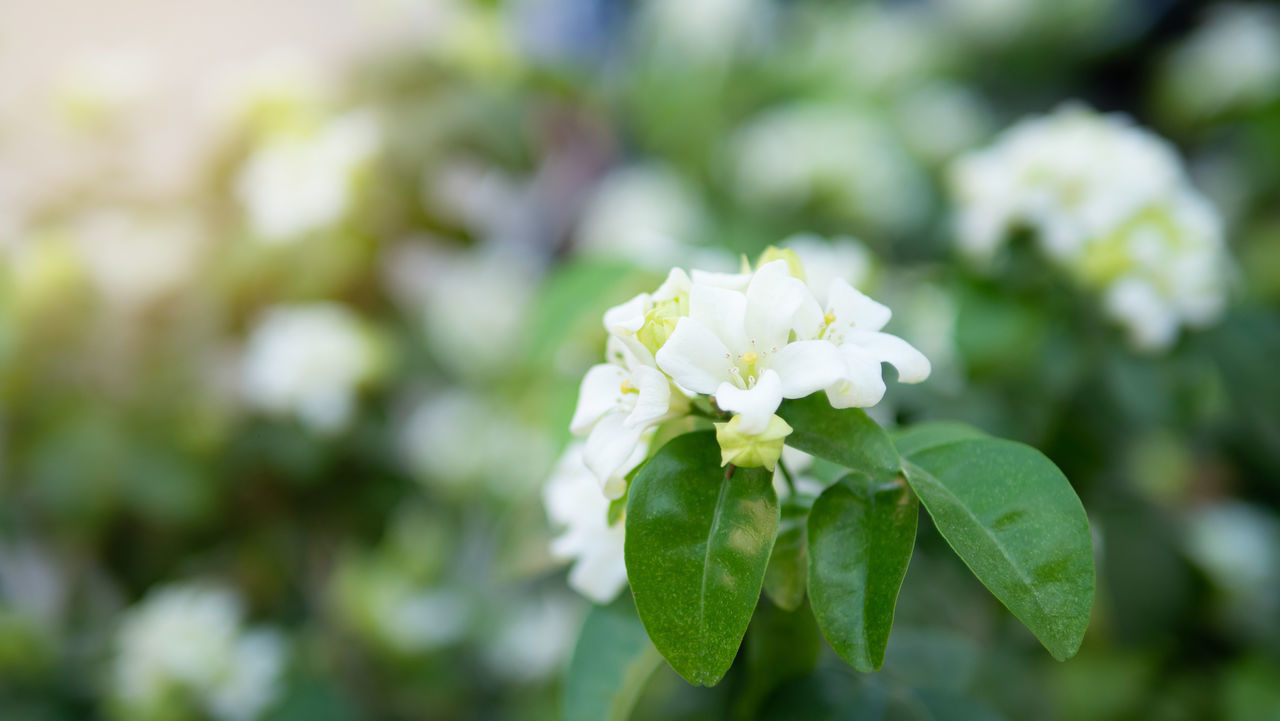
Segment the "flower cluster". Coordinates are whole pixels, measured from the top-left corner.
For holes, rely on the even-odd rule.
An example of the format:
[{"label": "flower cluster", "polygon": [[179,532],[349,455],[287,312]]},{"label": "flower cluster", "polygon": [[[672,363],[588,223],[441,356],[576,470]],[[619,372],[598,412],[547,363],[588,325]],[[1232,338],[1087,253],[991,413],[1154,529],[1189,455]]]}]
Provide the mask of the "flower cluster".
[{"label": "flower cluster", "polygon": [[1084,285],[1100,293],[1107,313],[1125,328],[1135,347],[1162,350],[1175,340],[1181,325],[1201,326],[1215,319],[1225,304],[1227,264],[1221,219],[1211,205],[1191,184],[1173,147],[1122,116],[1104,115],[1072,105],[1047,116],[1024,120],[1006,131],[992,147],[962,157],[953,168],[951,181],[958,204],[958,241],[965,252],[979,262],[989,262],[1016,227],[1030,227],[1044,253]]},{"label": "flower cluster", "polygon": [[584,460],[600,481],[607,497],[618,498],[626,487],[619,478],[649,432],[661,423],[690,413],[699,399],[709,399],[711,410],[726,419],[716,425],[725,464],[774,467],[789,428],[776,412],[783,401],[824,391],[834,408],[865,407],[877,404],[886,390],[880,367],[885,361],[897,367],[901,381],[912,383],[924,380],[931,370],[927,359],[904,340],[882,331],[891,311],[858,291],[843,279],[834,279],[826,289],[810,288],[800,259],[793,251],[769,249],[755,269],[731,274],[673,269],[655,293],[643,293],[604,314],[608,334],[607,361],[590,369],[584,378],[571,430],[587,437]]},{"label": "flower cluster", "polygon": [[[609,515],[610,502],[626,495],[628,474],[645,459],[658,426],[670,421],[684,422],[690,416],[714,422],[723,465],[775,468],[792,428],[777,413],[782,402],[823,391],[833,408],[868,407],[878,403],[886,391],[880,364],[894,364],[901,382],[922,382],[930,373],[930,361],[907,342],[883,331],[891,311],[860,292],[842,278],[829,278],[824,288],[811,286],[799,256],[793,251],[770,248],[754,268],[727,274],[673,269],[655,292],[642,294],[605,312],[604,323],[609,335],[605,362],[591,368],[584,378],[570,430],[587,440],[572,446],[554,472],[544,497],[552,522],[568,528],[551,549],[559,558],[579,560],[570,577],[571,585],[598,602],[611,598],[626,580],[621,561],[622,525]],[[597,495],[589,488],[594,480],[604,495]]]},{"label": "flower cluster", "polygon": [[279,696],[286,651],[282,637],[273,631],[244,629],[240,597],[225,589],[195,585],[173,586],[154,591],[125,617],[116,640],[117,655],[114,670],[114,694],[122,719],[187,718],[194,711],[217,721],[249,721],[259,717]]}]

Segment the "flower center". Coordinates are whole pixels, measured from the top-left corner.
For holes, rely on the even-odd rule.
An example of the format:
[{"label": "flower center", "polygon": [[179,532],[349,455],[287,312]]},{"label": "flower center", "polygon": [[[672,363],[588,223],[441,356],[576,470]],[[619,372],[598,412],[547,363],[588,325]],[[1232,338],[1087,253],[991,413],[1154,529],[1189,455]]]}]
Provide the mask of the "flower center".
[{"label": "flower center", "polygon": [[749,389],[753,387],[759,378],[760,372],[759,366],[766,356],[778,349],[774,348],[762,353],[752,348],[740,354],[736,358],[726,355],[733,363],[729,370],[734,384],[743,389]]}]

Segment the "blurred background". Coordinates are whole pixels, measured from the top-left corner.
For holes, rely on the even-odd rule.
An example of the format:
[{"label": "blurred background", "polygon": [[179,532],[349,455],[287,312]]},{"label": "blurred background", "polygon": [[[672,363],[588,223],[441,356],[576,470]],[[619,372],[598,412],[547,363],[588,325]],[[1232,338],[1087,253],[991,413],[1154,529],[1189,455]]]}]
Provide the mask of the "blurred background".
[{"label": "blurred background", "polygon": [[840,718],[856,706],[866,719],[1280,720],[1280,9],[1266,3],[1202,3],[1165,0],[925,0],[880,3],[813,0],[197,0],[5,1],[0,7],[0,719],[246,720],[557,719],[559,679],[589,603],[569,590],[539,495],[565,445],[579,380],[603,352],[602,310],[658,283],[672,264],[724,270],[784,239],[821,272],[842,276],[895,310],[890,328],[929,355],[935,372],[922,386],[894,386],[872,414],[885,425],[948,417],[1039,446],[1063,468],[1082,496],[1094,527],[1100,585],[1091,630],[1077,659],[1057,665],[923,524],[883,673],[861,677],[825,651],[818,672],[762,688],[733,675],[717,689],[692,689],[663,667],[642,694],[637,719]]}]

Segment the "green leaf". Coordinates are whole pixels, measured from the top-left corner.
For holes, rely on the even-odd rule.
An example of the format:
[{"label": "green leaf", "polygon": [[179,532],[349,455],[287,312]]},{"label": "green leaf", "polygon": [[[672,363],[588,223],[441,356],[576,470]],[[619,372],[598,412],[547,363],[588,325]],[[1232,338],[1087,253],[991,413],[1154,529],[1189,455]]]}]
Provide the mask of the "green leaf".
[{"label": "green leaf", "polygon": [[732,663],[759,598],[765,572],[779,524],[779,511],[769,472],[761,468],[720,468],[720,451],[713,431],[683,435],[669,442],[645,464],[631,485],[626,516],[625,559],[638,613],[655,646],[678,673],[693,684],[711,686],[719,681]]},{"label": "green leaf", "polygon": [[902,483],[879,483],[859,474],[851,474],[824,491],[814,504],[808,521],[809,581],[810,602],[821,631],[841,658],[862,672],[872,672],[881,666],[892,625],[896,600],[913,551],[917,527],[918,503],[910,491]]},{"label": "green leaf", "polygon": [[833,409],[824,394],[816,393],[804,398],[784,402],[777,413],[795,430],[786,438],[786,444],[800,450],[840,464],[844,467],[865,472],[873,476],[895,473],[900,469],[900,459],[887,433],[861,409]]},{"label": "green leaf", "polygon": [[625,721],[645,683],[661,661],[661,657],[648,639],[630,598],[624,596],[608,606],[594,606],[588,615],[578,638],[564,681],[563,721]]},{"label": "green leaf", "polygon": [[891,439],[902,458],[907,458],[934,447],[955,441],[988,438],[986,433],[970,425],[953,421],[933,421],[912,426],[894,433]]},{"label": "green leaf", "polygon": [[803,505],[788,503],[782,507],[779,532],[766,572],[764,583],[764,591],[776,605],[787,611],[793,611],[800,607],[804,599],[807,583],[807,556],[806,523],[809,510]]},{"label": "green leaf", "polygon": [[973,439],[952,442],[915,453],[904,466],[907,479],[945,539],[978,577],[1036,636],[1055,658],[1063,661],[1077,652],[1087,626],[1094,595],[1094,565],[1089,526],[1082,504],[1062,472],[1039,451],[1019,443],[996,439]]}]

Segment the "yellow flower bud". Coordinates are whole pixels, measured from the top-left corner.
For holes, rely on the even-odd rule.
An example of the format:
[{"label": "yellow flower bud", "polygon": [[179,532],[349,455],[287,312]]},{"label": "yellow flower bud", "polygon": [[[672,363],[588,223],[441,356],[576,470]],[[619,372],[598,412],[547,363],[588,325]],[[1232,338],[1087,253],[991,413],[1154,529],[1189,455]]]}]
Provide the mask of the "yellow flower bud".
[{"label": "yellow flower bud", "polygon": [[758,268],[770,262],[781,259],[786,261],[790,272],[792,276],[801,280],[805,280],[805,272],[801,261],[798,255],[792,249],[780,249],[770,245],[761,255],[757,263]]},{"label": "yellow flower bud", "polygon": [[772,472],[781,455],[785,439],[792,431],[792,427],[777,415],[772,416],[765,430],[757,434],[747,434],[740,431],[741,415],[735,415],[730,421],[715,424],[716,436],[722,452],[722,465],[732,464],[742,467],[754,467],[763,466]]}]

